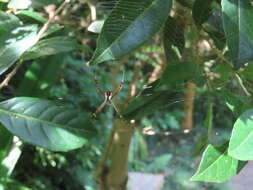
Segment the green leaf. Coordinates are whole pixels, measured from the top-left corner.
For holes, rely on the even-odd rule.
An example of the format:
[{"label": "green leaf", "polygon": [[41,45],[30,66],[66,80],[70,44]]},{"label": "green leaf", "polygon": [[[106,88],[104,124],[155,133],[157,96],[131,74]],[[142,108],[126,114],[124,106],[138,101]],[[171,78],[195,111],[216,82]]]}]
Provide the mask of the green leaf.
[{"label": "green leaf", "polygon": [[245,111],[236,121],[233,128],[232,133],[229,144],[229,148],[228,151],[229,155],[239,160],[253,160],[253,148],[252,150],[253,142],[253,109],[248,109],[250,110]]},{"label": "green leaf", "polygon": [[6,36],[5,33],[9,33],[12,30],[19,26],[20,26],[19,20],[16,16],[11,14],[7,14],[0,12],[0,35],[1,33],[0,38],[1,39],[0,42],[1,42],[3,38],[3,35]]},{"label": "green leaf", "polygon": [[253,15],[253,8],[249,0],[222,0],[222,4],[223,18],[224,28],[228,47],[230,51],[230,55],[236,67],[240,66],[249,60],[253,58],[253,29],[252,25]]},{"label": "green leaf", "polygon": [[2,162],[2,161],[6,155],[9,149],[9,147],[11,144],[11,142],[13,135],[1,125],[0,126],[0,140],[1,138],[0,145],[0,166]]},{"label": "green leaf", "polygon": [[234,73],[232,72],[234,72],[230,65],[225,63],[221,63],[223,64],[219,64],[210,70],[219,76],[213,81],[213,85],[217,88],[220,87],[224,87],[227,83],[231,82],[231,77],[232,77]]},{"label": "green leaf", "polygon": [[82,146],[87,142],[87,138],[91,138],[96,133],[89,119],[88,114],[82,114],[77,110],[69,106],[64,106],[60,104],[57,104],[51,101],[43,100],[35,98],[23,97],[18,97],[0,103],[0,122],[13,134],[19,137],[23,140],[34,145],[40,146],[53,151],[67,151],[78,148]]},{"label": "green leaf", "polygon": [[40,41],[26,52],[22,57],[22,59],[26,60],[38,58],[38,57],[52,55],[60,53],[68,52],[73,50],[77,48],[77,45],[74,39],[69,37],[65,37],[59,36],[61,37],[54,37]]},{"label": "green leaf", "polygon": [[209,145],[204,152],[198,169],[194,176],[189,180],[193,181],[214,182],[219,183],[224,182],[228,180],[232,177],[236,175],[238,160],[235,159],[231,157],[227,154],[227,146],[225,145],[218,147],[214,147],[216,146]]},{"label": "green leaf", "polygon": [[158,91],[156,92],[154,91],[150,93],[144,91],[128,105],[126,109],[124,109],[123,116],[128,119],[139,119],[144,116],[147,115],[154,113],[155,111],[159,109],[163,109],[169,106],[171,103],[169,99],[170,99],[171,92],[167,91],[163,90],[165,91]]},{"label": "green leaf", "polygon": [[148,40],[160,29],[162,25],[165,21],[172,5],[172,0],[145,0],[138,2],[134,0],[120,0],[116,5],[109,16],[106,20],[103,27],[98,39],[97,48],[91,60],[91,64],[95,64],[110,60],[114,60],[119,59],[136,49],[141,45]]},{"label": "green leaf", "polygon": [[55,83],[59,76],[63,63],[64,55],[60,54],[52,56],[48,56],[42,59],[37,60],[32,63],[29,68],[26,72],[23,79],[22,79],[18,88],[16,91],[17,96],[29,96],[43,98],[47,97],[49,95],[49,91],[53,84]]},{"label": "green leaf", "polygon": [[[168,17],[165,23],[163,34],[163,41],[165,53],[166,57],[168,62],[172,62],[179,61],[179,58],[182,54],[185,46],[184,29],[180,27],[180,26],[174,18],[170,17]],[[179,56],[178,54],[180,53],[181,55]],[[174,49],[177,48],[176,50]]]},{"label": "green leaf", "polygon": [[21,10],[23,11],[19,11],[18,14],[20,16],[25,16],[29,18],[33,19],[33,21],[35,20],[41,23],[44,23],[48,20],[44,17],[39,15],[35,12],[31,10]]},{"label": "green leaf", "polygon": [[253,80],[253,62],[249,62],[249,64],[245,67],[241,73],[245,78],[249,80]]},{"label": "green leaf", "polygon": [[200,78],[201,80],[201,75],[202,75],[200,67],[199,68],[198,64],[189,62],[178,62],[171,64],[167,65],[167,66],[161,78],[161,83],[173,85],[178,86],[176,85],[181,84],[187,81],[192,81],[197,82]]},{"label": "green leaf", "polygon": [[224,100],[224,102],[231,111],[237,116],[241,115],[247,108],[248,110],[250,106],[250,102],[248,98],[248,97],[239,96],[235,94],[225,90],[224,90],[220,92],[221,98],[225,99]]},{"label": "green leaf", "polygon": [[37,41],[37,26],[35,25],[31,25],[27,26],[22,26],[15,29],[11,32],[16,35],[12,37],[14,38],[9,38],[5,39],[4,44],[0,43],[0,75],[4,72],[16,62],[22,55],[22,54],[35,44]]},{"label": "green leaf", "polygon": [[193,6],[192,12],[193,18],[195,22],[196,25],[198,26],[202,24],[207,21],[211,14],[211,5],[213,1],[214,0],[204,0],[206,1],[200,0],[195,0]]},{"label": "green leaf", "polygon": [[89,25],[88,30],[90,32],[96,33],[100,33],[104,24],[105,20],[97,20],[93,22]]}]

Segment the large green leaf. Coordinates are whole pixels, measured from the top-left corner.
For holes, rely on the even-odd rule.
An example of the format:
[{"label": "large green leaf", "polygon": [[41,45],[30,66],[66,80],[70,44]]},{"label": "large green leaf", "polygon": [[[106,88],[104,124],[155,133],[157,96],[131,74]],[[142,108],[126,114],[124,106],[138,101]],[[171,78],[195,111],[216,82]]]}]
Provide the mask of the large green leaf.
[{"label": "large green leaf", "polygon": [[34,98],[24,97],[20,97],[18,98],[14,98],[0,103],[0,122],[13,134],[19,137],[23,140],[34,145],[36,145],[55,151],[67,151],[81,147],[83,145],[87,142],[87,138],[94,136],[95,132],[91,122],[90,122],[88,114],[82,114],[77,110],[68,106],[64,106],[50,101]]},{"label": "large green leaf", "polygon": [[165,21],[170,10],[172,4],[172,0],[143,0],[138,2],[135,0],[120,0],[116,5],[109,16],[106,20],[104,24],[98,40],[97,47],[90,64],[96,64],[104,61],[111,60],[119,59],[128,54],[137,48],[152,37],[161,27]]},{"label": "large green leaf", "polygon": [[220,146],[221,147],[217,147],[210,145],[209,145],[204,152],[198,169],[196,173],[192,176],[191,181],[215,182],[219,183],[224,182],[228,180],[232,177],[236,175],[237,170],[238,160],[235,159],[231,157],[227,154],[227,149],[226,145]]},{"label": "large green leaf", "polygon": [[245,111],[236,121],[234,125],[231,137],[229,144],[229,148],[228,151],[229,155],[239,160],[253,160],[253,148],[252,150],[253,144],[253,108],[249,110]]},{"label": "large green leaf", "polygon": [[[35,25],[30,25],[26,26],[21,26],[16,28],[11,31],[7,32],[13,34],[12,36],[9,36],[5,38],[6,39],[1,38],[0,49],[0,75],[4,72],[10,67],[20,58],[22,54],[35,44],[37,41],[37,26]],[[2,31],[0,35],[1,36]]]},{"label": "large green leaf", "polygon": [[252,25],[253,15],[253,8],[249,0],[222,0],[222,4],[223,18],[224,28],[228,46],[230,51],[230,55],[235,65],[239,66],[253,58],[253,29]]}]

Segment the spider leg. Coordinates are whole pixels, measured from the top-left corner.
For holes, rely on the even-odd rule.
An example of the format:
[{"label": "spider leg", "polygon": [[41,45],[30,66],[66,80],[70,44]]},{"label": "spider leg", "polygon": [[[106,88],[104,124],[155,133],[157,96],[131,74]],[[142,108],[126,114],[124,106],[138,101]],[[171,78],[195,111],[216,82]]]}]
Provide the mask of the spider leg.
[{"label": "spider leg", "polygon": [[124,82],[124,72],[123,70],[122,79],[119,86],[112,94],[112,98],[113,98],[118,95],[118,94],[121,90],[123,88]]},{"label": "spider leg", "polygon": [[116,112],[119,116],[121,119],[122,117],[122,116],[117,108],[113,102],[112,100],[111,103]]},{"label": "spider leg", "polygon": [[107,99],[105,99],[105,100],[97,109],[92,115],[95,119],[97,116],[103,109],[107,104]]}]

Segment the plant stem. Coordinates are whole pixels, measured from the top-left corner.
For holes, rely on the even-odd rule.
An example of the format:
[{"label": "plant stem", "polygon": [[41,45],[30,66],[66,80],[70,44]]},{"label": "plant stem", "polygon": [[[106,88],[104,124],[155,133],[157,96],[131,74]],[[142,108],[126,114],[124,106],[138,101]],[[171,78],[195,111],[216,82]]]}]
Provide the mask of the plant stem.
[{"label": "plant stem", "polygon": [[[125,190],[127,182],[128,176],[128,156],[129,148],[132,136],[134,132],[134,128],[126,121],[121,118],[115,120],[113,129],[107,145],[104,154],[96,172],[95,176],[96,180],[99,185],[99,190]],[[110,152],[111,154],[111,165],[109,166],[106,165],[106,161],[108,160]]]}]

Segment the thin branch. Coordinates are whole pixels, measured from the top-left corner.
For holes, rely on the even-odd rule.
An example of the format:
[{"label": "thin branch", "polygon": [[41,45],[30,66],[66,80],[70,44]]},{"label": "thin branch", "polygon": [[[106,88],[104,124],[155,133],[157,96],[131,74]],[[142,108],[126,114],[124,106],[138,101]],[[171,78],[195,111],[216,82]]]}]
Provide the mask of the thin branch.
[{"label": "thin branch", "polygon": [[16,73],[21,66],[22,64],[21,60],[15,67],[6,77],[1,83],[0,85],[0,89],[1,89],[5,86],[8,86],[8,84],[11,79]]},{"label": "thin branch", "polygon": [[49,26],[52,22],[57,14],[59,14],[60,11],[64,8],[66,4],[70,2],[72,0],[66,0],[57,8],[59,9],[55,9],[57,10],[50,16],[48,20],[43,26],[40,30],[37,35],[37,40],[39,40],[43,34],[48,28]]}]

